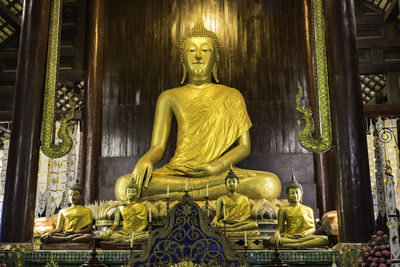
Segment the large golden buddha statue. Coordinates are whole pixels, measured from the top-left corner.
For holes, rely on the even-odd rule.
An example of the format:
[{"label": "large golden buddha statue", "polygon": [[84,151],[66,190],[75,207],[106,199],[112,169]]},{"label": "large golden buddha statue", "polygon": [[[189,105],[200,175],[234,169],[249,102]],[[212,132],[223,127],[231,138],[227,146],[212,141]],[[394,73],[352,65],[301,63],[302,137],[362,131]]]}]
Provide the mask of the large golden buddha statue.
[{"label": "large golden buddha statue", "polygon": [[269,242],[273,244],[285,247],[301,247],[324,246],[328,246],[328,239],[326,236],[318,235],[314,235],[315,230],[315,226],[313,212],[311,208],[301,204],[303,192],[302,186],[297,181],[293,173],[291,182],[287,188],[287,192],[289,204],[280,208],[278,212],[278,228]]},{"label": "large golden buddha statue", "polygon": [[[205,28],[200,15],[193,28],[181,39],[181,61],[183,65],[183,84],[188,75],[188,83],[184,86],[164,91],[158,98],[156,106],[151,146],[148,152],[140,158],[131,174],[126,174],[118,179],[116,185],[116,196],[118,200],[125,200],[126,187],[132,178],[139,185],[141,199],[154,200],[165,198],[167,185],[170,189],[172,199],[180,198],[184,190],[186,177],[189,177],[189,187],[192,199],[196,200],[203,199],[208,189],[210,199],[215,199],[225,193],[224,179],[228,172],[230,166],[239,162],[249,155],[251,149],[249,130],[251,124],[243,97],[238,90],[226,86],[213,83],[212,78],[218,83],[217,70],[217,64],[219,60],[219,42],[215,34]],[[277,199],[280,195],[281,185],[277,176],[272,173],[234,168],[235,173],[241,178],[241,193],[253,199]],[[176,120],[178,133],[175,154],[169,163],[158,169],[153,170],[153,165],[161,160],[164,154],[170,132],[173,116]]]}]

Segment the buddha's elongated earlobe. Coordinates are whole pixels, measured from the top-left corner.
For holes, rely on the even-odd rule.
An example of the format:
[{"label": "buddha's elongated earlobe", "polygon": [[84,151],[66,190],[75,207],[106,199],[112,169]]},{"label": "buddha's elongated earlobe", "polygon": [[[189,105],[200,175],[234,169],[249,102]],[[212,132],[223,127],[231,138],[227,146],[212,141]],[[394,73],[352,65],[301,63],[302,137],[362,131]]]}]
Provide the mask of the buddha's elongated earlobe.
[{"label": "buddha's elongated earlobe", "polygon": [[217,67],[217,63],[215,63],[213,69],[212,73],[214,78],[215,82],[218,83],[220,82],[218,78]]},{"label": "buddha's elongated earlobe", "polygon": [[187,72],[186,68],[184,64],[182,64],[183,73],[183,77],[180,83],[183,84],[184,84],[185,80],[186,80]]}]

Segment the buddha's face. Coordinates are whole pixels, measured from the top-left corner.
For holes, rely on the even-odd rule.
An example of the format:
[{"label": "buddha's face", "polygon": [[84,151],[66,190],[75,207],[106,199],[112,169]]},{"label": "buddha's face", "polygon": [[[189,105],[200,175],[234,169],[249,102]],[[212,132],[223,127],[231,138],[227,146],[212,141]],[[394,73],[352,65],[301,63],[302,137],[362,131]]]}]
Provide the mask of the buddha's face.
[{"label": "buddha's face", "polygon": [[82,197],[81,193],[77,190],[69,190],[69,200],[71,204],[76,205],[80,204],[80,203]]},{"label": "buddha's face", "polygon": [[288,199],[289,203],[293,204],[297,204],[301,202],[302,198],[302,194],[303,194],[302,190],[299,188],[290,188],[288,191]]},{"label": "buddha's face", "polygon": [[190,78],[195,79],[203,79],[211,78],[212,71],[214,66],[216,62],[216,53],[213,44],[213,40],[208,37],[193,37],[188,39],[184,41],[183,57],[183,62]]},{"label": "buddha's face", "polygon": [[137,192],[136,188],[132,187],[134,188],[127,188],[127,199],[130,201],[134,200],[136,198]]},{"label": "buddha's face", "polygon": [[235,178],[228,178],[226,181],[226,187],[229,192],[236,192],[236,190],[238,186],[238,180]]}]

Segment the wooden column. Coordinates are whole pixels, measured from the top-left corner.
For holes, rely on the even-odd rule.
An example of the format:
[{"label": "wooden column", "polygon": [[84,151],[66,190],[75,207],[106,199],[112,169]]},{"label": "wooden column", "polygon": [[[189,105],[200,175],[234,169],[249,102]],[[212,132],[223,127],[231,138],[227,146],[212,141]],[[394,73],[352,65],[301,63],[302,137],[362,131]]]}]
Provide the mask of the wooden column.
[{"label": "wooden column", "polygon": [[13,113],[13,121],[7,169],[1,229],[1,242],[32,242],[33,229],[39,153],[40,137],[41,110],[44,88],[49,20],[50,0],[25,0],[22,20],[19,50]]},{"label": "wooden column", "polygon": [[103,71],[104,19],[104,0],[92,0],[88,2],[88,11],[87,48],[88,62],[87,69],[88,73],[87,84],[88,85],[85,94],[83,114],[83,144],[82,167],[82,179],[81,183],[84,188],[84,203],[88,204],[93,202],[99,198],[99,185],[98,181],[99,171],[99,161],[101,154],[102,111]]},{"label": "wooden column", "polygon": [[334,177],[332,167],[333,164],[332,155],[333,154],[331,150],[323,153],[313,153],[314,164],[314,168],[316,180],[317,194],[317,206],[319,210],[320,218],[327,212],[331,211],[336,209],[335,202],[335,188]]},{"label": "wooden column", "polygon": [[354,4],[353,0],[325,0],[325,13],[327,32],[327,46],[329,77],[333,130],[336,190],[337,194],[337,206],[339,217],[339,242],[367,242],[374,230],[374,222],[366,140],[361,93],[358,59],[358,51],[356,42],[355,25]]}]

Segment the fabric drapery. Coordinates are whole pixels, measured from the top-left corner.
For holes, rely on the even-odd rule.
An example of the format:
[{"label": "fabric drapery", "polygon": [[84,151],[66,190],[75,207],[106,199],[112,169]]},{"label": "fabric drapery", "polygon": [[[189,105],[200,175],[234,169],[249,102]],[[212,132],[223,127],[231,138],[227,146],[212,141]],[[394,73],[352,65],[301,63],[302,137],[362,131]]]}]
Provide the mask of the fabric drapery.
[{"label": "fabric drapery", "polygon": [[[66,155],[60,158],[52,159],[44,155],[40,150],[38,178],[35,212],[35,216],[38,217],[42,216],[49,217],[55,214],[58,210],[66,207],[69,205],[68,190],[75,182],[79,176],[80,172],[79,164],[81,134],[79,123],[70,128],[72,128],[70,136],[73,138],[73,145],[71,151]],[[57,120],[56,125],[56,132],[59,128],[60,124]],[[60,141],[60,139],[56,138],[56,143]]]},{"label": "fabric drapery", "polygon": [[[374,123],[370,120],[369,130],[366,135],[367,140],[369,163],[371,185],[374,209],[375,219],[378,215],[379,211],[377,180],[377,175],[383,175],[378,173],[384,171],[385,159],[390,161],[395,187],[396,202],[397,208],[400,208],[400,185],[399,183],[400,179],[399,163],[400,165],[399,156],[397,119],[384,119],[378,118],[378,120]],[[380,165],[382,166],[382,170],[378,170],[376,161],[380,159],[381,160]],[[381,151],[381,155],[376,155],[377,151]]]},{"label": "fabric drapery", "polygon": [[8,154],[10,141],[11,140],[7,139],[3,141],[2,149],[1,147],[0,152],[0,219],[1,217],[3,204],[4,194],[4,190],[6,175],[7,166],[8,158]]}]

